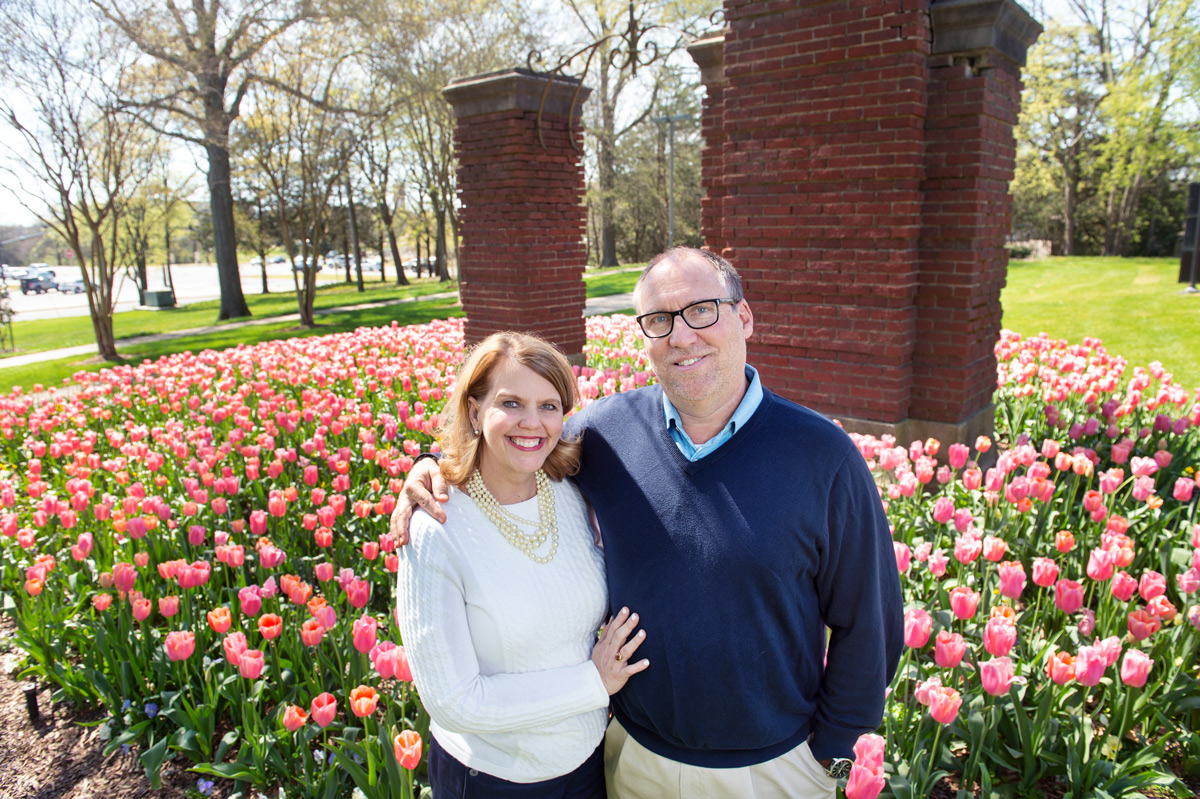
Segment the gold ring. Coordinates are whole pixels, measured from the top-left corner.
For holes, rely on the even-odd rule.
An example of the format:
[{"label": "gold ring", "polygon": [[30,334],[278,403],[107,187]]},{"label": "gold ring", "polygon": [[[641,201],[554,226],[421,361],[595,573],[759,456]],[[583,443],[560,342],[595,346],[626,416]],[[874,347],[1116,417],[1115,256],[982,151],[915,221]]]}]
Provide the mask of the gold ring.
[{"label": "gold ring", "polygon": [[623,656],[619,650],[616,655],[616,659],[618,662],[622,662],[624,660]]}]

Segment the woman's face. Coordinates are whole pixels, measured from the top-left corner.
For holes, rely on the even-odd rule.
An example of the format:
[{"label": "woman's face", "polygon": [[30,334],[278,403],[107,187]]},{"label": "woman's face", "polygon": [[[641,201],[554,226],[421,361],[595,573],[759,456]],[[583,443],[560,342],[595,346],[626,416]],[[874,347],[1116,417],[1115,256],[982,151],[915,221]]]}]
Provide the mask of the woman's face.
[{"label": "woman's face", "polygon": [[480,459],[480,471],[494,492],[503,485],[514,487],[526,486],[559,441],[562,433],[564,410],[561,398],[553,385],[531,369],[508,358],[501,358],[492,369],[490,392],[480,401],[468,399],[470,417],[473,427],[481,432],[484,442]]}]

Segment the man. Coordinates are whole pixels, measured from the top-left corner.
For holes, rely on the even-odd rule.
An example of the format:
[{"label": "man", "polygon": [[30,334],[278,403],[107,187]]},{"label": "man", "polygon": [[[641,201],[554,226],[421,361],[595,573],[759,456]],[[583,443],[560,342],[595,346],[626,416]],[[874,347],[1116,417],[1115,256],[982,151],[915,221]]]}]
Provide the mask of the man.
[{"label": "man", "polygon": [[[637,610],[648,634],[638,654],[652,663],[614,696],[605,752],[609,796],[630,799],[677,797],[831,797],[859,735],[877,728],[902,646],[902,603],[888,524],[871,474],[849,438],[826,418],[767,392],[746,357],[746,341],[753,332],[753,315],[742,295],[740,276],[727,261],[710,252],[678,247],[652,260],[638,280],[633,297],[657,385],[599,400],[571,419],[567,429],[583,436],[583,466],[575,479],[597,514],[604,542],[611,607]],[[441,509],[415,484],[409,496],[440,519]],[[410,504],[404,501],[392,523],[397,531],[406,527]],[[409,483],[418,484],[435,470],[418,464]],[[446,493],[441,478],[434,480],[435,493]]]}]

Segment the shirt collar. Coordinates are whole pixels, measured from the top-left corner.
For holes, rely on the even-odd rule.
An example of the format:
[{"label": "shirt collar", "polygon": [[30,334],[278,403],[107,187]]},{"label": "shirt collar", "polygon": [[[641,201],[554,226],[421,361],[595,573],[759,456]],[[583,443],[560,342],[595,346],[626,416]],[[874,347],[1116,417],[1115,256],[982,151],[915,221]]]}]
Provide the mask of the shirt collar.
[{"label": "shirt collar", "polygon": [[[745,374],[749,384],[745,394],[727,424],[714,438],[722,435],[731,436],[748,421],[761,403],[763,396],[763,390],[758,372],[755,368],[747,364],[745,368]],[[681,416],[664,391],[662,395],[665,418],[668,429],[674,429],[690,441],[684,429]]]}]

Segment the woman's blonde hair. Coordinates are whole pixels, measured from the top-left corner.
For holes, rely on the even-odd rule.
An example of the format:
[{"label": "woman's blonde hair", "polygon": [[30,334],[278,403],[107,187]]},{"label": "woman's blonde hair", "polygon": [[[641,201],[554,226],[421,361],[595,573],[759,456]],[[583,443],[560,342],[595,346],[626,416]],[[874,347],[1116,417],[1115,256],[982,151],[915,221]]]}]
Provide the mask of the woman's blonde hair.
[{"label": "woman's blonde hair", "polygon": [[[454,485],[462,485],[477,467],[482,453],[483,436],[474,434],[469,411],[469,398],[482,402],[491,389],[491,377],[501,359],[506,357],[515,363],[528,367],[551,384],[559,395],[564,414],[577,404],[577,385],[571,366],[563,354],[549,343],[533,335],[510,331],[503,331],[491,335],[476,345],[458,370],[454,391],[444,410],[437,432],[442,455],[439,464],[443,476]],[[547,457],[543,469],[550,478],[556,481],[578,472],[581,446],[578,438],[570,440],[564,436]]]}]

